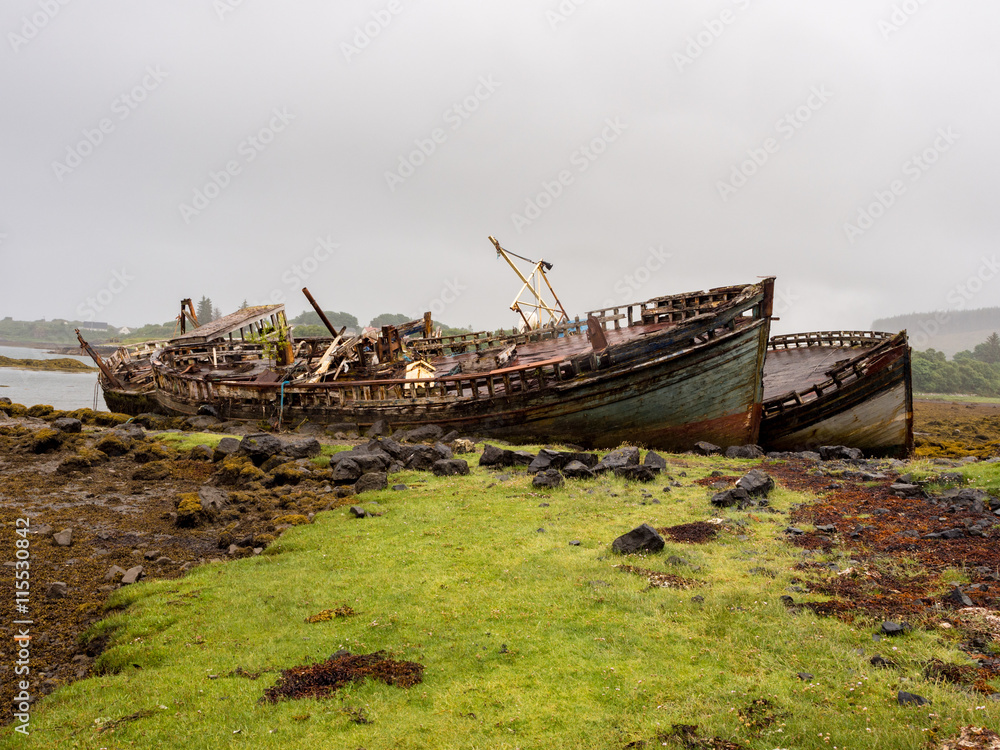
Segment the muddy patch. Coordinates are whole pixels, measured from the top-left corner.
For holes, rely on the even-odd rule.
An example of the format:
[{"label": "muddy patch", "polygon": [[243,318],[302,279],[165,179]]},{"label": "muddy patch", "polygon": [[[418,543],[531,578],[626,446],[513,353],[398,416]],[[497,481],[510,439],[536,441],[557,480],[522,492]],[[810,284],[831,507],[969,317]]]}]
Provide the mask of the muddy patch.
[{"label": "muddy patch", "polygon": [[718,534],[718,525],[705,522],[695,522],[657,529],[658,533],[676,542],[696,544],[706,543],[715,539]]}]

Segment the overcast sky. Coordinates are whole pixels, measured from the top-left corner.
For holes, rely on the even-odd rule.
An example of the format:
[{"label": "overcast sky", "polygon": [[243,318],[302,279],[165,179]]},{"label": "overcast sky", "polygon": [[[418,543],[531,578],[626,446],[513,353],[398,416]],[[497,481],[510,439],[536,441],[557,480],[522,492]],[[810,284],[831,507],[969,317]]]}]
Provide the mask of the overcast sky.
[{"label": "overcast sky", "polygon": [[425,309],[451,325],[510,326],[517,281],[486,239],[491,234],[513,252],[554,263],[550,278],[570,314],[612,304],[777,276],[779,332],[869,327],[873,318],[907,312],[999,305],[997,175],[1000,168],[999,5],[995,0],[729,0],[686,2],[380,0],[347,2],[234,0],[5,0],[0,11],[0,317],[92,319],[130,325],[171,320],[182,297],[208,295],[224,313],[248,302],[285,301],[292,315],[308,307],[299,290],[306,284],[325,308],[355,313],[363,323],[381,311],[418,315]]}]

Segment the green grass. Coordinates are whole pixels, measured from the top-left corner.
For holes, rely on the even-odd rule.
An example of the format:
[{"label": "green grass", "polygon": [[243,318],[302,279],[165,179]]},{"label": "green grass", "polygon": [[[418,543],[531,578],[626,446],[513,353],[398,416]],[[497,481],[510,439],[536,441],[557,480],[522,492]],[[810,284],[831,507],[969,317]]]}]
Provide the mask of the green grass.
[{"label": "green grass", "polygon": [[[613,538],[644,522],[659,527],[711,518],[710,491],[690,483],[715,468],[735,475],[749,462],[684,457],[668,470],[686,486],[663,493],[664,482],[631,486],[609,476],[546,493],[533,490],[528,476],[512,473],[508,481],[476,467],[470,477],[444,478],[408,472],[393,476],[411,490],[367,494],[357,498],[384,515],[356,521],[343,509],[317,514],[314,524],[293,528],[258,557],[197,568],[180,580],[146,583],[120,589],[109,601],[114,611],[93,630],[114,637],[97,664],[106,673],[63,688],[34,706],[31,747],[126,748],[507,748],[621,748],[640,739],[661,747],[655,736],[675,724],[698,724],[701,735],[726,737],[754,748],[923,748],[933,727],[948,735],[964,724],[1000,725],[1000,706],[946,685],[921,681],[921,664],[932,657],[955,663],[965,658],[931,633],[915,632],[894,642],[872,643],[874,623],[854,626],[788,610],[780,602],[803,555],[783,541],[786,515],[727,512],[727,529],[712,543],[694,546],[671,543],[658,555],[622,559],[609,551]],[[406,690],[373,682],[351,686],[332,698],[261,705],[259,699],[281,669],[325,658],[342,647],[359,654],[381,649],[427,666],[423,683]],[[644,578],[615,569],[622,563],[691,578],[702,585],[686,590],[648,588]],[[774,703],[774,721],[767,727],[746,726],[738,712],[758,697]],[[306,616],[346,604],[358,615],[309,625]],[[903,709],[894,703],[900,688],[932,699],[930,707]],[[781,489],[772,494],[772,504],[783,511],[809,497]],[[877,651],[901,663],[901,670],[875,670],[867,661]],[[231,674],[237,669],[263,673],[257,681]],[[661,504],[644,504],[643,490],[651,491]],[[815,674],[812,684],[797,679],[797,671]],[[686,559],[687,565],[669,565],[671,554]],[[354,723],[360,709],[371,723]],[[114,731],[98,731],[115,720]]]}]

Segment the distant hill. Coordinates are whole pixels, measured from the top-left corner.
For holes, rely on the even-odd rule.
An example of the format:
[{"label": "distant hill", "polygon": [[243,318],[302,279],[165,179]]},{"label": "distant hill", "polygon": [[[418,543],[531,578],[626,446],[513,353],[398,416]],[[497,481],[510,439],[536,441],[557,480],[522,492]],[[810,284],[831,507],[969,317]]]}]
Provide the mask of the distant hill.
[{"label": "distant hill", "polygon": [[949,310],[910,314],[878,319],[872,322],[872,330],[894,332],[907,329],[911,345],[914,349],[922,351],[933,349],[943,352],[950,357],[961,351],[971,350],[995,332],[1000,332],[1000,307],[967,310]]}]

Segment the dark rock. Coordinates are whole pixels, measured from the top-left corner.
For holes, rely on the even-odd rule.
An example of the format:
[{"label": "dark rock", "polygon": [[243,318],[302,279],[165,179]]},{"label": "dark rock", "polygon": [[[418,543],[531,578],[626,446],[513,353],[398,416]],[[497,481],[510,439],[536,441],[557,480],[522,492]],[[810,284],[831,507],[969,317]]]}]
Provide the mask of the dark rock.
[{"label": "dark rock", "polygon": [[594,468],[595,473],[599,474],[621,468],[639,465],[640,452],[638,448],[632,447],[622,447],[607,454]]},{"label": "dark rock", "polygon": [[409,456],[412,451],[412,447],[408,446],[404,446],[388,437],[378,437],[369,441],[366,447],[367,451],[371,453],[381,452],[398,461],[405,461]]},{"label": "dark rock", "polygon": [[314,437],[309,437],[304,439],[296,440],[285,439],[281,440],[282,446],[281,453],[295,459],[315,457],[321,454],[321,446],[318,440]]},{"label": "dark rock", "polygon": [[434,446],[434,450],[442,460],[449,460],[453,458],[453,452],[448,446],[441,442],[437,442]]},{"label": "dark rock", "polygon": [[640,526],[614,540],[612,544],[612,550],[620,554],[632,554],[644,551],[655,553],[661,551],[665,545],[664,540],[654,528],[645,523]]},{"label": "dark rock", "polygon": [[232,454],[236,453],[240,447],[240,441],[232,437],[225,437],[220,440],[213,452],[213,461],[217,462]]},{"label": "dark rock", "polygon": [[754,503],[745,489],[739,488],[732,489],[717,493],[711,498],[711,505],[722,508],[735,507],[742,509]]},{"label": "dark rock", "polygon": [[504,466],[503,460],[504,450],[495,446],[487,444],[484,448],[479,460],[479,465],[487,467],[500,466]]},{"label": "dark rock", "polygon": [[860,449],[843,446],[821,446],[819,449],[819,455],[822,461],[839,460],[861,460],[865,457]]},{"label": "dark rock", "polygon": [[571,540],[569,543],[570,546],[581,546],[581,542],[578,540]]},{"label": "dark rock", "polygon": [[928,705],[932,702],[931,701],[919,695],[902,691],[897,692],[897,701],[900,706],[911,705],[919,706]]},{"label": "dark rock", "polygon": [[485,445],[483,453],[480,457],[479,466],[496,467],[507,467],[520,465],[528,466],[534,461],[535,456],[525,451],[514,451],[501,449],[491,445]]},{"label": "dark rock", "polygon": [[413,449],[413,451],[405,463],[405,467],[411,470],[430,471],[434,463],[442,458],[433,446],[419,445]]},{"label": "dark rock", "polygon": [[802,529],[792,526],[788,526],[784,531],[784,533],[795,536],[802,535],[805,533]]},{"label": "dark rock", "polygon": [[53,428],[65,433],[82,433],[82,424],[81,420],[73,418],[67,418],[58,418],[51,423]]},{"label": "dark rock", "polygon": [[189,452],[188,457],[190,460],[201,461],[214,461],[214,450],[208,446],[203,444],[194,446]]},{"label": "dark rock", "polygon": [[121,581],[122,585],[128,585],[136,583],[143,575],[143,566],[134,566],[124,573]]},{"label": "dark rock", "polygon": [[53,534],[52,537],[54,543],[58,546],[71,546],[73,539],[73,534],[72,529],[68,528]]},{"label": "dark rock", "polygon": [[881,633],[887,636],[898,636],[904,634],[908,628],[906,625],[890,621],[884,621],[881,625]]},{"label": "dark rock", "polygon": [[562,473],[566,478],[577,479],[595,478],[596,476],[594,472],[580,461],[573,460],[566,464],[562,469]]},{"label": "dark rock", "polygon": [[431,468],[433,473],[437,476],[469,475],[470,471],[468,464],[465,460],[459,459],[442,459],[433,463]]},{"label": "dark rock", "polygon": [[873,667],[885,669],[891,668],[895,665],[890,661],[877,654],[870,658],[869,662]]},{"label": "dark rock", "polygon": [[837,529],[836,525],[832,524],[828,524],[826,525],[816,525],[815,527],[816,531],[823,533],[836,533]]},{"label": "dark rock", "polygon": [[804,672],[798,672],[797,675],[798,679],[808,682],[812,681],[814,679],[814,675],[812,673]]},{"label": "dark rock", "polygon": [[292,457],[282,454],[278,454],[269,457],[264,463],[260,465],[260,469],[266,473],[270,473],[276,468],[281,465],[292,461]]},{"label": "dark rock", "polygon": [[649,483],[654,481],[656,477],[656,473],[652,467],[643,465],[635,465],[633,466],[626,466],[615,468],[614,472],[617,477],[630,481],[645,483]]},{"label": "dark rock", "polygon": [[737,487],[744,490],[752,497],[767,498],[770,492],[775,486],[773,479],[763,471],[759,469],[754,469],[737,481]]},{"label": "dark rock", "polygon": [[890,486],[890,490],[897,496],[907,498],[920,498],[925,497],[925,493],[919,485],[913,484],[897,483]]},{"label": "dark rock", "polygon": [[746,459],[758,459],[764,457],[764,452],[760,446],[750,444],[741,446],[731,446],[725,449],[725,455],[727,458]]},{"label": "dark rock", "polygon": [[378,491],[388,489],[387,474],[383,472],[370,472],[362,475],[357,481],[354,486],[355,492],[358,494],[368,491]]},{"label": "dark rock", "polygon": [[377,437],[386,437],[390,435],[392,431],[391,427],[386,420],[381,419],[374,422],[365,433],[365,436],[370,438]]},{"label": "dark rock", "polygon": [[648,451],[642,464],[651,468],[658,473],[666,470],[667,466],[666,460],[658,454],[652,451]]},{"label": "dark rock", "polygon": [[722,453],[722,448],[712,443],[702,441],[696,443],[694,447],[695,452],[701,455],[709,456],[712,455],[718,455]]},{"label": "dark rock", "polygon": [[557,469],[548,469],[535,475],[532,482],[532,486],[536,488],[547,489],[554,489],[560,487],[565,483],[562,475]]},{"label": "dark rock", "polygon": [[360,506],[354,505],[349,508],[349,512],[356,518],[363,518],[371,516],[365,509]]},{"label": "dark rock", "polygon": [[126,571],[122,568],[116,565],[114,565],[108,570],[104,576],[105,581],[117,582],[123,576]]},{"label": "dark rock", "polygon": [[438,425],[423,425],[406,431],[402,437],[402,439],[412,442],[439,441],[444,434],[444,430]]},{"label": "dark rock", "polygon": [[350,459],[341,460],[334,466],[332,480],[335,485],[354,484],[361,476],[363,472],[357,463]]},{"label": "dark rock", "polygon": [[944,597],[944,602],[963,607],[972,607],[974,602],[957,586],[955,586],[952,591]]},{"label": "dark rock", "polygon": [[250,458],[254,465],[259,467],[269,458],[280,453],[282,449],[282,441],[275,436],[265,433],[255,433],[244,437],[240,443],[240,452]]},{"label": "dark rock", "polygon": [[198,431],[207,430],[220,424],[222,422],[216,417],[204,415],[200,416],[193,416],[186,419],[185,424],[192,429]]},{"label": "dark rock", "polygon": [[48,584],[46,588],[46,597],[52,599],[58,599],[65,598],[69,589],[65,582],[56,581]]},{"label": "dark rock", "polygon": [[408,486],[404,484],[396,484],[391,487],[392,490],[397,491],[404,491],[408,489]]}]

